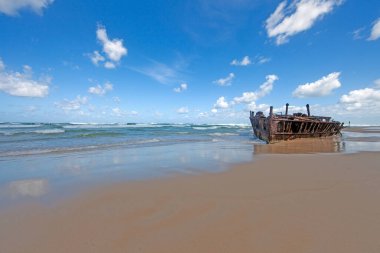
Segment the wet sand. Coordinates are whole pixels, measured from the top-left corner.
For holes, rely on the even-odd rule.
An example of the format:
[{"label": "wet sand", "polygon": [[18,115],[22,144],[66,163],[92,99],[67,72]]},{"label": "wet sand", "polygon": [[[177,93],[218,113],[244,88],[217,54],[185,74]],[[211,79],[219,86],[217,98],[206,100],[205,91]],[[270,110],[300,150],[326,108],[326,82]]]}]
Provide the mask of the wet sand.
[{"label": "wet sand", "polygon": [[344,147],[341,138],[342,137],[334,136],[333,137],[315,138],[296,139],[289,141],[284,141],[276,143],[272,145],[260,145],[258,144],[254,145],[254,154],[303,154],[326,153],[337,153],[344,152]]},{"label": "wet sand", "polygon": [[366,126],[361,127],[355,126],[351,126],[353,127],[346,127],[341,131],[344,132],[348,132],[365,133],[380,133],[380,126],[372,126],[364,127]]},{"label": "wet sand", "polygon": [[121,183],[95,187],[63,201],[44,203],[34,201],[0,210],[0,252],[29,252],[33,253],[68,252],[177,252],[283,252],[295,253],[300,252],[356,252],[380,252],[380,182],[379,153],[373,152],[352,154],[297,154],[259,155],[253,163],[239,165],[227,171],[219,173],[206,173],[195,175],[177,175],[163,179]]}]

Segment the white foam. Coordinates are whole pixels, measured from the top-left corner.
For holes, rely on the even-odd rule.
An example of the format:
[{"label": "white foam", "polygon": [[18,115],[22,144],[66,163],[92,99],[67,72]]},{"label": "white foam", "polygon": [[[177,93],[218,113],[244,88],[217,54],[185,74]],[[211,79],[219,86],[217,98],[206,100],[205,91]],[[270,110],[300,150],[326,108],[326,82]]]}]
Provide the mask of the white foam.
[{"label": "white foam", "polygon": [[160,142],[160,140],[155,138],[153,139],[143,140],[135,142],[136,144],[140,144],[151,143]]},{"label": "white foam", "polygon": [[192,127],[193,129],[198,130],[214,130],[220,128],[220,126],[204,126],[202,127]]},{"label": "white foam", "polygon": [[0,124],[0,128],[34,128],[42,126],[39,124],[31,124],[25,125],[27,124]]},{"label": "white foam", "polygon": [[211,133],[208,135],[213,136],[237,136],[240,134],[232,133]]},{"label": "white foam", "polygon": [[34,133],[43,134],[54,134],[63,133],[66,131],[63,129],[42,129],[44,130],[39,130],[33,131]]}]

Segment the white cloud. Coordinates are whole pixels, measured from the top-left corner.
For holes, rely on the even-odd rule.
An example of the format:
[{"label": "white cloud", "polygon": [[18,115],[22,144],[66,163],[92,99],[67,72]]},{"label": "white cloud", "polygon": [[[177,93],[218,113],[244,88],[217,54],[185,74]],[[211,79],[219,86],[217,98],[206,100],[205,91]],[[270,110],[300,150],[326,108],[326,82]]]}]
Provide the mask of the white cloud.
[{"label": "white cloud", "polygon": [[302,98],[309,97],[319,97],[328,95],[335,89],[340,88],[341,84],[339,80],[340,72],[333,72],[328,75],[321,78],[321,79],[311,83],[307,83],[302,85],[299,85],[293,92],[293,96],[296,97]]},{"label": "white cloud", "polygon": [[260,98],[265,96],[271,92],[273,88],[274,82],[279,79],[276,75],[267,75],[266,77],[266,81],[261,85],[259,89],[254,92],[245,92],[239,97],[235,97],[233,101],[237,104],[241,103],[245,103],[248,104],[254,102]]},{"label": "white cloud", "polygon": [[186,107],[182,107],[178,109],[177,112],[177,113],[181,114],[185,114],[189,113],[189,109]]},{"label": "white cloud", "polygon": [[258,56],[257,58],[256,56],[256,63],[260,65],[261,65],[270,61],[271,59],[267,57],[262,56]]},{"label": "white cloud", "polygon": [[375,86],[376,88],[380,88],[380,79],[378,79],[374,81]]},{"label": "white cloud", "polygon": [[125,115],[127,113],[123,112],[123,110],[118,107],[114,107],[116,108],[112,108],[112,113],[114,116],[121,117]]},{"label": "white cloud", "polygon": [[[288,113],[291,114],[293,112],[305,112],[306,110],[306,106],[289,105],[288,108]],[[284,112],[285,114],[286,109],[286,105],[283,105],[283,106],[275,108],[272,110],[276,113]],[[311,106],[310,106],[313,110],[315,106],[315,105]],[[268,108],[271,106],[268,105],[267,109],[264,110],[270,109]]]},{"label": "white cloud", "polygon": [[5,71],[5,65],[0,58],[0,90],[13,96],[34,97],[44,97],[48,95],[49,91],[49,86],[51,78],[47,77],[43,80],[32,80],[32,68],[26,64],[23,68],[23,72],[17,72]]},{"label": "white cloud", "polygon": [[213,113],[217,113],[218,111],[216,108],[212,108],[211,111]]},{"label": "white cloud", "polygon": [[30,9],[36,13],[41,15],[44,8],[47,8],[49,4],[52,4],[54,0],[0,0],[0,12],[1,12],[7,15],[14,16],[18,15],[20,10],[23,9]]},{"label": "white cloud", "polygon": [[239,104],[240,103],[250,103],[257,100],[258,98],[257,93],[255,92],[243,92],[242,96],[238,97],[236,97],[234,98],[234,102]]},{"label": "white cloud", "polygon": [[249,66],[247,65],[251,64],[251,59],[250,61],[249,56],[244,56],[242,60],[240,61],[236,59],[235,59],[230,63],[231,65],[240,66]]},{"label": "white cloud", "polygon": [[337,6],[341,4],[343,0],[296,0],[287,6],[287,1],[281,2],[276,9],[266,21],[266,28],[268,36],[276,38],[276,44],[279,45],[287,42],[289,37],[301,32],[305,31],[311,28],[317,20],[321,19],[324,15],[330,12]]},{"label": "white cloud", "polygon": [[127,50],[128,49],[123,46],[123,40],[121,39],[114,39],[110,40],[108,37],[105,27],[101,26],[98,26],[98,28],[96,32],[98,40],[102,43],[103,48],[103,52],[106,53],[107,57],[111,60],[115,62],[119,62],[122,57],[127,54]]},{"label": "white cloud", "polygon": [[105,60],[105,59],[96,49],[93,53],[93,54],[90,55],[90,58],[94,65],[98,66],[99,62],[101,62]]},{"label": "white cloud", "polygon": [[253,111],[268,111],[270,106],[270,105],[265,104],[261,104],[257,105],[254,100],[253,102],[249,103],[247,107],[248,110]]},{"label": "white cloud", "polygon": [[99,62],[104,62],[104,67],[108,69],[112,69],[116,68],[116,66],[120,61],[123,56],[127,55],[128,51],[126,47],[124,47],[122,39],[109,39],[107,33],[105,26],[98,26],[96,33],[98,41],[102,44],[102,50],[103,54],[96,50],[91,54],[89,56],[94,65],[99,66]]},{"label": "white cloud", "polygon": [[209,116],[207,112],[200,112],[198,115],[199,118],[207,118]]},{"label": "white cloud", "polygon": [[133,116],[137,116],[138,114],[138,112],[136,111],[132,111],[128,112],[127,110],[124,110],[118,107],[115,107],[111,109],[111,115],[113,116],[120,117]]},{"label": "white cloud", "polygon": [[257,56],[256,55],[252,61],[249,57],[250,56],[244,56],[240,61],[236,59],[235,59],[231,61],[230,65],[239,66],[247,66],[251,64],[254,64],[261,65],[270,61],[271,60],[270,58],[258,55]]},{"label": "white cloud", "polygon": [[108,69],[112,69],[116,68],[116,66],[113,62],[107,61],[106,63],[105,61],[104,67]]},{"label": "white cloud", "polygon": [[81,109],[82,105],[84,105],[88,103],[88,99],[85,95],[84,97],[78,95],[75,99],[71,100],[68,100],[66,99],[61,102],[56,102],[55,105],[59,108],[65,111],[77,111]]},{"label": "white cloud", "polygon": [[380,38],[380,18],[378,19],[373,23],[373,27],[372,28],[370,38],[369,36],[368,40],[378,40],[376,39]]},{"label": "white cloud", "polygon": [[216,80],[212,83],[215,83],[220,86],[227,86],[231,85],[231,83],[234,77],[235,77],[234,73],[229,73],[229,75],[227,77],[218,79],[219,80]]},{"label": "white cloud", "polygon": [[353,90],[346,94],[340,97],[340,103],[344,105],[346,109],[350,111],[354,110],[367,109],[367,111],[363,111],[363,113],[369,113],[372,111],[379,111],[380,103],[380,90],[378,89],[369,88],[365,88],[363,89]]},{"label": "white cloud", "polygon": [[353,36],[354,41],[355,40],[362,39],[363,37],[363,35],[362,34],[365,29],[366,28],[362,27],[357,29],[352,32]]},{"label": "white cloud", "polygon": [[173,89],[174,92],[179,93],[184,91],[187,90],[188,86],[186,83],[182,83],[180,86]]},{"label": "white cloud", "polygon": [[109,82],[108,82],[104,84],[104,86],[99,85],[91,87],[88,90],[89,93],[97,95],[105,95],[108,91],[112,91],[113,89],[113,85]]},{"label": "white cloud", "polygon": [[228,102],[224,99],[226,98],[222,96],[223,97],[219,97],[214,105],[214,109],[227,109],[229,106]]}]

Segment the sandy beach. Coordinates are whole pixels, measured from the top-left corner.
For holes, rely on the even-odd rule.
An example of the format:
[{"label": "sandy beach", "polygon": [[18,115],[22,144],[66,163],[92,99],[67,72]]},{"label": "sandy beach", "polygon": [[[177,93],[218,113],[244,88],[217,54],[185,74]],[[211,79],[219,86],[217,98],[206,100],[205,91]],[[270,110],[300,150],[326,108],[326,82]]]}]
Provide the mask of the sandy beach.
[{"label": "sandy beach", "polygon": [[0,0],[0,253],[380,253],[380,1],[318,0],[234,0],[124,1]]},{"label": "sandy beach", "polygon": [[380,204],[378,200],[380,195],[380,184],[379,153],[373,152],[352,154],[295,154],[259,155],[252,163],[239,165],[222,173],[203,173],[195,175],[176,175],[169,178],[112,184],[89,189],[73,197],[53,203],[45,203],[33,202],[2,210],[0,216],[0,252],[140,252],[330,252],[380,252]]}]

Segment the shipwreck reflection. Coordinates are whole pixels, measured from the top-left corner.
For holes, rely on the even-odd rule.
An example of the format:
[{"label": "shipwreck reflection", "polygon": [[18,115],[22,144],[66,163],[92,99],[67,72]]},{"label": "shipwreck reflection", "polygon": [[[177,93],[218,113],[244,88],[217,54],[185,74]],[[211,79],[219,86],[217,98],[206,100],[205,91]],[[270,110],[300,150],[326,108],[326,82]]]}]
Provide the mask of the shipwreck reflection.
[{"label": "shipwreck reflection", "polygon": [[324,138],[313,138],[297,139],[289,141],[284,141],[272,144],[254,144],[254,154],[297,154],[320,153],[336,153],[345,152],[345,142],[339,137],[328,137]]}]

